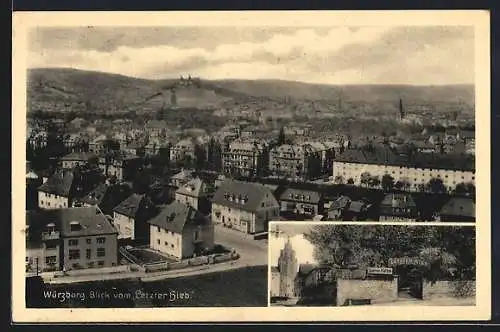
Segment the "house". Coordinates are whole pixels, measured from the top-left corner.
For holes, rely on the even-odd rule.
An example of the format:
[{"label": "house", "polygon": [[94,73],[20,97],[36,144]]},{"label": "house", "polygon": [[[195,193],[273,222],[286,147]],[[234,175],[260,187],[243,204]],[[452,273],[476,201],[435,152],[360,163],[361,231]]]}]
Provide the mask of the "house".
[{"label": "house", "polygon": [[114,152],[107,154],[101,154],[99,157],[99,167],[105,176],[110,177],[115,177],[119,181],[125,181],[132,180],[137,172],[143,165],[143,161],[140,157],[120,151],[118,152]]},{"label": "house", "polygon": [[118,264],[117,232],[105,216],[95,207],[82,207],[35,211],[27,211],[26,217],[27,227],[27,242],[26,271],[50,271],[105,267],[110,267]]},{"label": "house", "polygon": [[368,210],[371,206],[371,204],[369,204],[363,201],[359,200],[360,201],[351,201],[349,205],[345,211],[344,210],[344,215],[342,216],[342,220],[353,221],[359,221],[366,220],[368,212]]},{"label": "house", "polygon": [[457,222],[475,222],[475,210],[476,208],[474,199],[470,198],[457,197],[453,197],[443,205],[439,212],[437,216],[437,221],[450,222],[456,221]]},{"label": "house", "polygon": [[253,234],[267,231],[269,220],[276,219],[279,215],[279,204],[271,191],[265,186],[260,184],[240,181],[226,180],[221,185],[216,191],[212,200],[212,220],[214,224],[221,224],[245,233]]},{"label": "house", "polygon": [[135,140],[131,142],[123,149],[124,153],[134,156],[143,156],[145,152],[145,148],[146,144],[141,140]]},{"label": "house", "polygon": [[205,217],[201,213],[191,206],[175,201],[161,209],[160,213],[149,221],[150,229],[150,247],[177,259],[182,259],[191,257],[202,254],[213,248],[214,244],[214,229],[209,218]]},{"label": "house", "polygon": [[231,175],[240,175],[248,177],[260,174],[267,168],[267,163],[268,165],[266,147],[262,144],[256,141],[241,141],[237,140],[230,143],[227,149],[223,152],[222,157],[224,173]]},{"label": "house", "polygon": [[164,137],[166,135],[167,123],[166,121],[162,120],[148,120],[144,126],[144,127],[150,138]]},{"label": "house", "polygon": [[417,207],[413,198],[410,194],[396,193],[392,193],[386,195],[380,204],[380,212],[379,221],[415,221],[418,217],[418,212]]},{"label": "house", "polygon": [[75,196],[76,189],[74,183],[74,175],[73,171],[65,170],[58,170],[43,183],[38,189],[38,207],[42,209],[49,209],[66,208],[71,207]]},{"label": "house", "polygon": [[350,198],[346,196],[340,196],[332,202],[328,210],[327,217],[328,220],[332,220],[337,221],[341,219],[344,213],[349,206],[351,202]]},{"label": "house", "polygon": [[77,200],[76,204],[86,207],[94,206],[98,206],[105,215],[113,215],[113,209],[123,201],[131,195],[131,189],[127,185],[117,184],[112,185],[108,183],[102,183],[83,197]]},{"label": "house", "polygon": [[171,177],[171,183],[173,186],[180,187],[189,182],[189,181],[193,179],[193,171],[189,170],[182,169],[179,173],[177,173]]},{"label": "house", "polygon": [[209,201],[207,184],[199,178],[195,178],[179,188],[175,193],[175,201],[191,206],[195,209],[199,211],[203,214],[208,214],[210,210],[211,205]]},{"label": "house", "polygon": [[194,141],[191,139],[182,139],[178,143],[171,147],[170,152],[170,160],[173,162],[193,162],[196,160],[195,145]]},{"label": "house", "polygon": [[280,196],[281,212],[290,213],[301,215],[315,216],[319,214],[323,213],[323,209],[324,203],[322,195],[318,192],[291,188],[287,188]]},{"label": "house", "polygon": [[74,152],[61,157],[62,169],[72,169],[77,166],[90,165],[97,165],[98,157],[94,153],[90,152]]},{"label": "house", "polygon": [[294,178],[308,179],[321,173],[322,165],[322,157],[321,152],[317,151],[309,144],[295,145],[284,144],[271,149],[269,157],[269,171],[276,176],[284,176]]},{"label": "house", "polygon": [[121,238],[135,240],[142,243],[149,243],[149,226],[146,222],[153,217],[157,212],[155,204],[145,195],[135,194],[135,192],[113,209],[113,223],[118,232],[118,237]]}]

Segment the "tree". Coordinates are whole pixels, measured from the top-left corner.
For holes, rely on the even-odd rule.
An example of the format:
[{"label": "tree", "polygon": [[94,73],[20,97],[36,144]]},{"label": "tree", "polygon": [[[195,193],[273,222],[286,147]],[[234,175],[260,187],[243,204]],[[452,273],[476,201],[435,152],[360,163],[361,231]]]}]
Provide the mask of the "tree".
[{"label": "tree", "polygon": [[370,177],[370,178],[368,182],[369,185],[373,187],[377,187],[379,186],[381,182],[378,176],[374,176]]},{"label": "tree", "polygon": [[360,183],[365,186],[368,186],[369,181],[371,176],[369,172],[362,172],[360,176]]},{"label": "tree", "polygon": [[347,182],[347,184],[353,185],[354,184],[354,180],[351,178],[349,178]]},{"label": "tree", "polygon": [[394,179],[391,175],[387,174],[386,174],[382,177],[381,184],[384,191],[389,191],[393,188],[394,184]]},{"label": "tree", "polygon": [[429,191],[433,193],[444,193],[446,192],[446,188],[444,185],[442,180],[438,178],[432,178],[427,185],[428,192]]},{"label": "tree", "polygon": [[372,267],[388,267],[390,258],[403,257],[418,257],[425,265],[416,268],[425,279],[432,281],[447,278],[453,278],[463,280],[470,280],[475,278],[475,229],[470,227],[436,227],[420,226],[410,227],[397,225],[368,225],[364,226],[356,225],[317,225],[312,227],[310,231],[304,234],[305,238],[314,245],[314,255],[318,263],[336,267],[357,266],[361,268]]}]

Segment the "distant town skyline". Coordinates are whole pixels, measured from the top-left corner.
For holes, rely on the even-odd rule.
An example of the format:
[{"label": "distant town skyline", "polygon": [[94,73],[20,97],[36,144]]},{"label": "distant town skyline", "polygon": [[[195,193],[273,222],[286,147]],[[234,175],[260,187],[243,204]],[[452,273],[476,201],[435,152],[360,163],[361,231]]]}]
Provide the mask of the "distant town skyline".
[{"label": "distant town skyline", "polygon": [[474,84],[474,31],[472,27],[417,26],[407,27],[357,27],[271,27],[267,28],[247,27],[135,27],[108,27],[34,28],[29,37],[28,68],[71,68],[107,72],[141,78],[156,79],[177,77],[189,74],[207,79],[277,79],[324,84],[406,84],[421,85]]}]

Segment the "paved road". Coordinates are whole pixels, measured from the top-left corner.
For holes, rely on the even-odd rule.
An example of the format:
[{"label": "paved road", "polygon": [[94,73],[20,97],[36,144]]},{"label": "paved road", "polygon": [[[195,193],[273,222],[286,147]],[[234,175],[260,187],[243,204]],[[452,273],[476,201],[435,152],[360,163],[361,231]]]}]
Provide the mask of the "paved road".
[{"label": "paved road", "polygon": [[240,255],[240,259],[236,260],[239,266],[250,266],[267,265],[268,250],[267,247],[267,240],[254,240],[252,237],[240,232],[220,226],[215,226],[215,243],[225,245],[223,246],[234,248]]}]

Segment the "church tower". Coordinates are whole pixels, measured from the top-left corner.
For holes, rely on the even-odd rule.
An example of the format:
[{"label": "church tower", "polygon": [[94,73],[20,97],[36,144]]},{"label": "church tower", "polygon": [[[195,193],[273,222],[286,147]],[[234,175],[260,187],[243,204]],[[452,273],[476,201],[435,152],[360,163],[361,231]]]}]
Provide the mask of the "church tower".
[{"label": "church tower", "polygon": [[278,268],[280,275],[280,296],[287,297],[293,297],[295,292],[294,285],[295,278],[298,270],[298,265],[295,251],[292,247],[290,240],[289,237],[284,247],[281,251],[278,261]]},{"label": "church tower", "polygon": [[403,120],[405,116],[404,112],[403,103],[402,99],[400,97],[399,104],[399,121],[402,121]]}]

